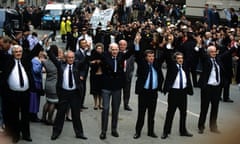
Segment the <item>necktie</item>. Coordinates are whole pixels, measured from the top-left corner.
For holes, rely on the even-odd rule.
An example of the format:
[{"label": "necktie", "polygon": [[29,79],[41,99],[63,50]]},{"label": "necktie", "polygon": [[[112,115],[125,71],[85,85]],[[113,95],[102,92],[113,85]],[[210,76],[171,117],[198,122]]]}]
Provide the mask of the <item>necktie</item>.
[{"label": "necktie", "polygon": [[115,56],[114,59],[114,72],[117,72],[117,60]]},{"label": "necktie", "polygon": [[149,81],[149,88],[150,90],[153,89],[153,77],[152,64],[150,64],[149,67],[150,80]]},{"label": "necktie", "polygon": [[20,64],[20,60],[18,60],[18,69],[19,75],[20,87],[23,87],[24,86],[24,82],[21,68]]},{"label": "necktie", "polygon": [[181,71],[182,67],[183,66],[179,65],[179,79],[180,77],[179,84],[179,88],[182,89],[183,89],[183,82],[182,69]]},{"label": "necktie", "polygon": [[127,60],[124,60],[124,72],[126,72],[127,68]]},{"label": "necktie", "polygon": [[213,58],[213,65],[215,69],[216,77],[216,81],[219,82],[219,73],[218,68],[216,62],[215,58],[214,60]]},{"label": "necktie", "polygon": [[71,65],[69,65],[69,88],[72,88],[73,87],[73,83],[72,74]]}]

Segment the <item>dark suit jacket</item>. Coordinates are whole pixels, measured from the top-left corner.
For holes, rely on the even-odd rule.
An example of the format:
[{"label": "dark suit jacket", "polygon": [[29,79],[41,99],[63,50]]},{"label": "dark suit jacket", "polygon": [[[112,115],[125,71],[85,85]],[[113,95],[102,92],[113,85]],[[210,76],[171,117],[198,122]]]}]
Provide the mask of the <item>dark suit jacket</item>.
[{"label": "dark suit jacket", "polygon": [[[67,65],[67,63],[63,61],[58,61],[56,57],[49,51],[47,51],[48,55],[50,59],[54,64],[57,68],[58,74],[56,87],[58,88],[56,89],[62,89],[63,77],[64,71]],[[76,62],[74,62],[73,65],[72,70],[76,86],[77,90],[82,91],[82,83],[80,79],[80,76],[83,76],[84,72],[83,71],[82,63]]]},{"label": "dark suit jacket", "polygon": [[127,62],[125,75],[126,81],[131,81],[133,75],[134,67],[135,58],[133,54],[132,56],[131,56],[126,60]]},{"label": "dark suit jacket", "polygon": [[[200,55],[202,62],[202,73],[200,74],[199,83],[200,88],[205,88],[207,85],[209,77],[211,72],[212,66],[212,62],[210,58],[204,50],[202,47],[200,50]],[[224,83],[224,78],[226,75],[226,74],[225,70],[223,66],[222,59],[232,54],[235,50],[233,47],[231,50],[227,50],[227,51],[221,54],[217,55],[217,57],[215,58],[218,65],[219,65],[220,69],[220,86],[222,87]]]},{"label": "dark suit jacket", "polygon": [[[165,93],[169,92],[172,87],[177,76],[179,70],[176,63],[174,62],[173,61],[169,67],[168,67],[166,76],[164,85],[163,92]],[[186,91],[187,89],[187,94],[192,95],[193,95],[193,90],[192,85],[189,74],[189,71],[188,71],[186,66],[184,64],[182,67],[186,75],[187,80],[187,84]]]},{"label": "dark suit jacket", "polygon": [[[136,94],[140,94],[144,88],[145,83],[147,79],[149,72],[149,65],[147,61],[145,59],[141,52],[140,51],[135,53],[136,61],[138,66],[137,73],[137,78],[136,82],[135,91]],[[163,75],[161,67],[162,65],[162,59],[155,59],[153,65],[154,69],[157,71],[158,77],[158,86],[157,90],[162,91]]]},{"label": "dark suit jacket", "polygon": [[101,58],[103,66],[102,68],[103,72],[103,83],[102,87],[103,89],[112,90],[118,90],[122,88],[123,88],[124,84],[125,75],[124,74],[123,66],[124,60],[128,59],[133,53],[133,52],[134,51],[130,50],[126,53],[121,53],[120,51],[117,57],[117,72],[114,72],[114,63],[111,54],[107,52],[102,54]]},{"label": "dark suit jacket", "polygon": [[83,72],[83,75],[82,75],[85,79],[85,81],[88,75],[88,71],[90,66],[89,60],[90,62],[90,56],[86,55],[86,52],[85,55],[79,50],[78,49],[75,53],[75,60],[76,62],[81,64]]},{"label": "dark suit jacket", "polygon": [[[39,44],[38,44],[31,50],[33,51],[23,50],[23,55],[21,60],[21,64],[22,64],[25,70],[29,80],[29,90],[33,91],[35,90],[35,86],[32,74],[31,72],[32,66],[31,60],[36,56],[37,56],[42,49],[42,46]],[[4,61],[1,64],[0,68],[2,72],[1,77],[2,77],[1,84],[3,88],[3,90],[5,90],[9,88],[8,83],[7,81],[15,65],[15,60],[13,56],[2,50],[0,50],[0,61]]]}]

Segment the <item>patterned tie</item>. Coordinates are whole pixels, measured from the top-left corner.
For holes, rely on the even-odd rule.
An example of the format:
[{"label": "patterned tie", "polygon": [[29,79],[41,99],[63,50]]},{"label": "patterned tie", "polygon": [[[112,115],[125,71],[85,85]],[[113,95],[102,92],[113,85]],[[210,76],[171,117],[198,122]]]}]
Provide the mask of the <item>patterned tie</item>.
[{"label": "patterned tie", "polygon": [[72,88],[73,87],[73,83],[72,74],[71,65],[69,65],[69,88]]},{"label": "patterned tie", "polygon": [[149,89],[152,90],[153,88],[153,75],[152,64],[150,64],[149,67],[150,80],[149,81]]},{"label": "patterned tie", "polygon": [[182,69],[181,71],[182,67],[183,66],[179,65],[179,78],[180,76],[179,84],[179,88],[182,89],[183,89],[183,82]]},{"label": "patterned tie", "polygon": [[20,60],[18,60],[18,71],[19,75],[20,87],[24,87],[24,81],[22,72],[20,64]]},{"label": "patterned tie", "polygon": [[217,66],[216,61],[217,60],[213,59],[213,65],[215,70],[216,78],[216,82],[219,82],[219,71]]}]

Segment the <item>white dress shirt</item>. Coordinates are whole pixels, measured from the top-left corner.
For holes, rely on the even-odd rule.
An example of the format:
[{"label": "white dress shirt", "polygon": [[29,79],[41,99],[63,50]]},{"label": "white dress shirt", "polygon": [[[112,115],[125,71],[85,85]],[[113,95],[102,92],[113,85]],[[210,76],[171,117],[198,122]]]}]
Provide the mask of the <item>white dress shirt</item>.
[{"label": "white dress shirt", "polygon": [[8,81],[7,80],[10,89],[14,91],[27,91],[25,90],[29,89],[29,80],[25,70],[20,61],[20,65],[21,69],[24,82],[24,86],[22,88],[20,85],[18,66],[18,60],[15,59],[15,64],[9,76]]},{"label": "white dress shirt", "polygon": [[69,66],[70,66],[68,63],[67,66],[65,68],[63,75],[63,79],[62,88],[65,90],[75,90],[76,88],[75,79],[74,79],[72,67],[74,65],[71,65],[72,75],[73,85],[73,86],[71,89],[69,86]]},{"label": "white dress shirt", "polygon": [[[180,89],[180,73],[178,70],[178,73],[173,84],[172,88],[176,89]],[[183,89],[187,87],[187,80],[185,71],[181,68],[182,75]],[[178,69],[179,69],[179,65],[177,64]]]},{"label": "white dress shirt", "polygon": [[218,69],[218,80],[219,80],[217,83],[216,74],[216,73],[214,65],[213,59],[211,59],[212,65],[212,67],[210,75],[208,81],[208,85],[217,86],[220,84],[220,68],[218,64],[216,62],[216,65]]}]

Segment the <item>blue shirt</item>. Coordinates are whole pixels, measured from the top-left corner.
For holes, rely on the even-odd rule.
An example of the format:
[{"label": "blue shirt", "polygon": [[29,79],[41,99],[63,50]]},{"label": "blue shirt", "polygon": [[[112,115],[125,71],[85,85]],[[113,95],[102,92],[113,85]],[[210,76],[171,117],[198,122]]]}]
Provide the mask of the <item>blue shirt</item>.
[{"label": "blue shirt", "polygon": [[[152,68],[152,72],[153,76],[152,79],[153,77],[152,83],[153,81],[152,85],[152,89],[157,89],[158,87],[158,77],[157,72],[154,68],[153,66],[149,66]],[[147,79],[144,86],[145,89],[149,89],[150,81],[150,73],[149,71]]]}]

